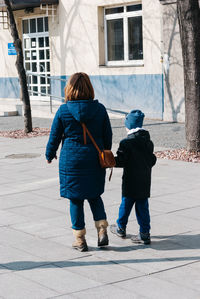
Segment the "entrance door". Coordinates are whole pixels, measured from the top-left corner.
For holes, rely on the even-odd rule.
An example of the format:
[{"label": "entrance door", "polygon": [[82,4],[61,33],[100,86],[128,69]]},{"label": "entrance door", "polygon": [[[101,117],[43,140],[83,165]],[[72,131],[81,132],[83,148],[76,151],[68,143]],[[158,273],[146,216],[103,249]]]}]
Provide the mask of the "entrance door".
[{"label": "entrance door", "polygon": [[46,76],[50,76],[50,53],[49,42],[48,21],[48,17],[37,17],[39,18],[24,19],[22,22],[23,38],[24,64],[24,65],[28,75],[28,84],[30,92],[29,93],[32,99],[48,100],[50,92],[50,79]]}]

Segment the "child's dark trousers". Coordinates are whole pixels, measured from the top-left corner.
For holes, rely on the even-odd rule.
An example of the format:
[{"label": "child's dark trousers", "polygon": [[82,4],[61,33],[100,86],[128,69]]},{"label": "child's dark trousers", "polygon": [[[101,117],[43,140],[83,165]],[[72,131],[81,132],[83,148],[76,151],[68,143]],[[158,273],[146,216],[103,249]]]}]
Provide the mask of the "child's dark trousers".
[{"label": "child's dark trousers", "polygon": [[128,223],[128,219],[134,204],[135,204],[135,210],[137,221],[139,225],[141,234],[142,233],[149,233],[150,231],[150,219],[149,208],[148,199],[135,199],[127,197],[122,197],[122,199],[121,204],[119,208],[119,216],[117,220],[117,223],[120,228],[125,229],[126,229],[127,223]]}]

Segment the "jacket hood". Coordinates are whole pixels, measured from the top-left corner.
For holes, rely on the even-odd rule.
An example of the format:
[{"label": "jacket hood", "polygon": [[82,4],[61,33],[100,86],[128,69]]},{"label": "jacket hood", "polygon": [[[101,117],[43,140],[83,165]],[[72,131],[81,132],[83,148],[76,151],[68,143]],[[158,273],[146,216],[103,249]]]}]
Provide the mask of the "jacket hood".
[{"label": "jacket hood", "polygon": [[146,140],[150,140],[150,135],[148,131],[143,129],[141,130],[139,130],[133,133],[128,135],[128,138],[140,139],[144,140],[148,141]]},{"label": "jacket hood", "polygon": [[140,138],[139,139],[141,138],[143,140],[147,140],[145,141],[150,140],[150,135],[148,131],[143,129],[144,130],[139,130],[135,133],[134,133],[136,138]]},{"label": "jacket hood", "polygon": [[98,100],[72,100],[74,101],[69,101],[66,103],[69,111],[76,120],[80,122],[85,122],[94,118],[98,112],[99,108],[99,104]]},{"label": "jacket hood", "polygon": [[134,139],[135,144],[138,148],[142,150],[143,149],[145,148],[147,144],[150,140],[150,135],[148,131],[144,130],[140,130],[135,133],[133,133],[129,135],[128,134],[128,138]]}]

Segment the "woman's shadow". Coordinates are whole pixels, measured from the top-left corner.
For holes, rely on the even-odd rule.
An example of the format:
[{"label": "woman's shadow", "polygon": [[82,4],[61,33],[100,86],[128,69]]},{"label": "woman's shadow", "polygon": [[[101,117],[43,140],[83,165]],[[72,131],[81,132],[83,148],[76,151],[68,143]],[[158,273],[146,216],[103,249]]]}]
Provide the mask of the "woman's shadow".
[{"label": "woman's shadow", "polygon": [[[200,256],[183,256],[157,257],[150,254],[150,256],[145,256],[142,258],[134,258],[134,252],[133,254],[133,258],[116,259],[116,256],[112,256],[115,258],[110,258],[106,255],[107,259],[103,260],[103,259],[92,260],[88,260],[89,256],[93,256],[92,252],[99,250],[111,251],[118,252],[127,252],[142,249],[140,250],[144,250],[151,247],[152,249],[162,251],[166,250],[167,251],[176,251],[183,250],[200,249],[200,234],[193,235],[185,234],[161,236],[152,236],[152,243],[149,245],[138,244],[127,244],[127,246],[109,246],[106,248],[97,249],[96,247],[89,247],[89,252],[84,253],[84,254],[81,258],[65,260],[53,261],[18,261],[5,263],[1,263],[0,266],[1,270],[21,271],[34,269],[35,268],[65,268],[78,267],[91,266],[102,265],[125,264],[150,263],[154,263],[174,261],[185,261],[189,262],[194,261],[200,261]],[[123,241],[130,243],[131,236],[127,234],[127,238]],[[84,260],[84,257],[87,258],[87,260]]]}]

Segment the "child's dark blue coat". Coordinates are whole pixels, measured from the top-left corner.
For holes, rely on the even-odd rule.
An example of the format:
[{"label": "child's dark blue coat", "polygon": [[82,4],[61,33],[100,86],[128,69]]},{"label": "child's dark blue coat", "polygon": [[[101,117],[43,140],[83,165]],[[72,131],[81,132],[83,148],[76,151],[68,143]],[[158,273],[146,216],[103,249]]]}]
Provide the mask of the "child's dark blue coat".
[{"label": "child's dark blue coat", "polygon": [[153,166],[156,162],[156,157],[153,153],[154,146],[152,141],[150,139],[150,135],[148,131],[144,130],[139,130],[139,131],[130,135],[126,138],[121,141],[119,147],[117,151],[116,162],[116,167],[123,167],[122,188],[122,196],[131,198],[136,199],[144,199],[150,197],[151,179],[151,170]]},{"label": "child's dark blue coat", "polygon": [[102,149],[111,149],[112,141],[112,132],[110,122],[105,107],[96,100],[78,100],[74,101],[69,101],[65,104],[61,105],[54,118],[49,139],[46,150],[46,160],[51,161],[55,156],[61,140],[63,141],[59,162],[60,190],[61,196],[70,199],[78,199],[80,200],[96,198],[104,192],[105,176],[105,170],[100,167],[97,150],[96,150],[89,137],[87,135],[87,144],[84,146],[83,137],[83,130],[80,122],[84,122],[98,145]]}]

